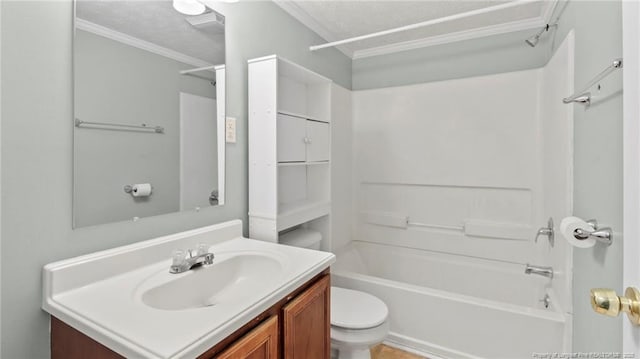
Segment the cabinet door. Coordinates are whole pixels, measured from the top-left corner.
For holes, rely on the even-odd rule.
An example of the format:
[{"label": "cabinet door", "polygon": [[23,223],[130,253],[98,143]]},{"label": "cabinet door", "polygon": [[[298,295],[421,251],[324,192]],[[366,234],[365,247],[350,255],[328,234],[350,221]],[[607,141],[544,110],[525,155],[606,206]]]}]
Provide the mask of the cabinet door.
[{"label": "cabinet door", "polygon": [[278,359],[278,316],[273,316],[233,344],[218,356],[217,359]]},{"label": "cabinet door", "polygon": [[308,141],[307,150],[307,161],[328,161],[330,158],[330,128],[328,123],[308,120],[307,123],[307,135]]},{"label": "cabinet door", "polygon": [[283,310],[284,320],[284,359],[330,359],[330,277],[327,275],[286,305]]},{"label": "cabinet door", "polygon": [[288,115],[278,114],[277,119],[277,158],[278,162],[292,162],[297,161],[301,162],[305,161],[305,157],[306,145],[305,140],[307,136],[306,131],[306,120]]}]

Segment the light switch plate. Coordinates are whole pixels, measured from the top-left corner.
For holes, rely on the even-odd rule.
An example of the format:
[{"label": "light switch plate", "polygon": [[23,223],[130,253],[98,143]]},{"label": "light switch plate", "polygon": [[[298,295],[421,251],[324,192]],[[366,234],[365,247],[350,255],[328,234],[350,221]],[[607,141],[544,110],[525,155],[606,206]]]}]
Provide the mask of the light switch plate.
[{"label": "light switch plate", "polygon": [[236,119],[232,117],[227,117],[226,119],[225,128],[225,132],[226,142],[229,143],[236,143]]}]

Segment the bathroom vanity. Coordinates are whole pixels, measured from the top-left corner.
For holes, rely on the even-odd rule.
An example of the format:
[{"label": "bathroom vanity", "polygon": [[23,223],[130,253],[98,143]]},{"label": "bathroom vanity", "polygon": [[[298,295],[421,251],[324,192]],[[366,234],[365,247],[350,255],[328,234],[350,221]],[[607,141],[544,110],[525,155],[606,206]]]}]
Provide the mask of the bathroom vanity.
[{"label": "bathroom vanity", "polygon": [[[240,221],[233,221],[49,264],[43,268],[44,294],[43,309],[51,314],[51,349],[53,358],[119,358],[124,357],[175,358],[328,358],[330,351],[330,277],[328,268],[335,259],[334,254],[262,242],[241,237],[242,226]],[[215,256],[213,263],[178,274],[169,273],[172,251],[176,249],[195,248],[203,242]]]}]

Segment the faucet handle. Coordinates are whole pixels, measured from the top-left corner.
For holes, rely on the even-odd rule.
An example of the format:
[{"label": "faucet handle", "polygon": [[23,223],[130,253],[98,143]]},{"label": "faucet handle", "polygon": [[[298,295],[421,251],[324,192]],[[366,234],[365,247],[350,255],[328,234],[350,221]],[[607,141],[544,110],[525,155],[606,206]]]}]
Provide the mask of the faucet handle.
[{"label": "faucet handle", "polygon": [[178,249],[173,252],[173,257],[172,255],[173,260],[172,265],[175,266],[179,266],[185,263],[185,253],[182,249]]},{"label": "faucet handle", "polygon": [[199,243],[197,249],[197,254],[198,256],[203,255],[208,253],[209,247],[206,243]]},{"label": "faucet handle", "polygon": [[554,223],[552,217],[550,217],[547,224],[547,227],[542,227],[537,231],[534,242],[537,243],[540,236],[543,235],[547,236],[550,244],[552,248],[554,245],[554,239],[555,235],[554,230]]}]

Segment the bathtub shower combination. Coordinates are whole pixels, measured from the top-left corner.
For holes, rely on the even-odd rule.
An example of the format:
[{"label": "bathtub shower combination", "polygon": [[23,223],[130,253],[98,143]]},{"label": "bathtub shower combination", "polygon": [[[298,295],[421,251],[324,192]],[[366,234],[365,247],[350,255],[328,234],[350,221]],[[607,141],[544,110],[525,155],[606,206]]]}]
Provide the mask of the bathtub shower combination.
[{"label": "bathtub shower combination", "polygon": [[[553,242],[545,228],[550,217],[557,222],[572,213],[572,106],[563,105],[562,98],[573,91],[573,33],[569,33],[545,68],[389,88],[353,91],[353,197],[350,236],[354,241],[340,243],[341,229],[334,230],[331,240],[338,260],[333,269],[333,285],[368,292],[382,299],[389,308],[390,333],[387,342],[434,357],[461,358],[530,358],[536,353],[569,351],[571,347],[572,299],[571,292],[572,248],[558,236]],[[344,219],[336,216],[334,224],[344,228]],[[537,270],[524,271],[530,265]]]},{"label": "bathtub shower combination", "polygon": [[[337,254],[337,263],[334,267],[332,281],[335,286],[360,290],[375,295],[389,306],[391,333],[388,339],[392,343],[445,357],[483,358],[530,357],[535,352],[553,352],[562,351],[566,321],[562,308],[558,307],[557,295],[547,286],[548,281],[541,277],[524,276],[521,266],[493,261],[371,243],[355,240],[349,247]],[[549,297],[547,309],[544,302],[537,299]]]}]

